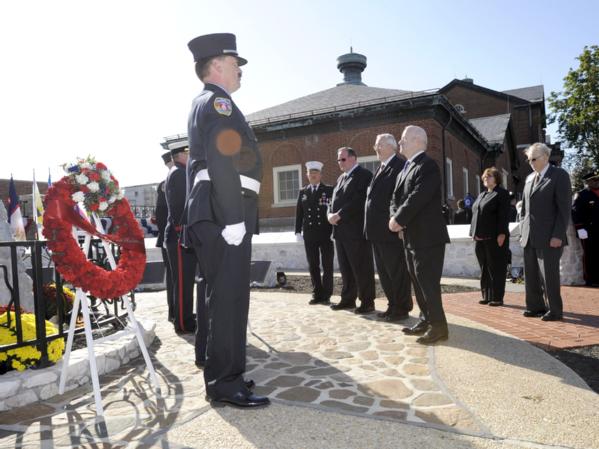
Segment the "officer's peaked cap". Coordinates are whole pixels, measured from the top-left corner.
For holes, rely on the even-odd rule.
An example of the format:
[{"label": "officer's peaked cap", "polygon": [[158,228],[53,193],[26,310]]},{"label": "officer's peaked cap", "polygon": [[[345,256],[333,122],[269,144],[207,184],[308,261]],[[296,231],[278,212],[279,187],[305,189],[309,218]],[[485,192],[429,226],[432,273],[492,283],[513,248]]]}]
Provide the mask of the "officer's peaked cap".
[{"label": "officer's peaked cap", "polygon": [[195,62],[204,61],[210,58],[220,56],[228,56],[226,55],[237,57],[239,66],[246,64],[247,60],[239,56],[237,52],[236,41],[235,35],[230,33],[217,33],[215,34],[202,35],[193,39],[188,43],[188,47],[192,53]]},{"label": "officer's peaked cap", "polygon": [[170,152],[165,152],[167,153],[163,153],[161,156],[165,164],[172,161],[172,157]]},{"label": "officer's peaked cap", "polygon": [[168,143],[168,148],[170,152],[170,154],[174,156],[176,154],[187,150],[188,148],[188,141],[186,140],[180,140],[182,141],[177,141]]},{"label": "officer's peaked cap", "polygon": [[315,170],[322,171],[323,163],[318,161],[309,161],[305,163],[307,170]]}]

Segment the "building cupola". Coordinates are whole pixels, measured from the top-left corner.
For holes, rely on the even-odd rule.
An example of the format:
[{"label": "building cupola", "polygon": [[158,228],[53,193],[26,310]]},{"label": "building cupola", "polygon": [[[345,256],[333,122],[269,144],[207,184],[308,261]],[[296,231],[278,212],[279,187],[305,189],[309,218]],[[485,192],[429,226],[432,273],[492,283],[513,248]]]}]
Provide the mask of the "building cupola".
[{"label": "building cupola", "polygon": [[337,84],[338,86],[346,84],[349,84],[365,86],[361,78],[361,74],[367,66],[367,60],[366,56],[353,52],[353,48],[350,46],[350,53],[342,55],[337,58],[337,67],[344,77],[343,82]]}]

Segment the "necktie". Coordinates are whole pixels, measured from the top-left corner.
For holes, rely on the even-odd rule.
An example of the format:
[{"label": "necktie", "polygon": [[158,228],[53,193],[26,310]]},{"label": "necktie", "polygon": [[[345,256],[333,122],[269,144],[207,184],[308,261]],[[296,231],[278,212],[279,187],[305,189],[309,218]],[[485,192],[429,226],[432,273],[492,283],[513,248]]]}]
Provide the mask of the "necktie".
[{"label": "necktie", "polygon": [[533,185],[533,189],[538,184],[540,176],[539,177],[539,173],[536,173],[534,178]]},{"label": "necktie", "polygon": [[408,159],[404,165],[403,169],[402,170],[402,175],[406,173],[408,170],[409,164],[410,166],[410,162]]}]

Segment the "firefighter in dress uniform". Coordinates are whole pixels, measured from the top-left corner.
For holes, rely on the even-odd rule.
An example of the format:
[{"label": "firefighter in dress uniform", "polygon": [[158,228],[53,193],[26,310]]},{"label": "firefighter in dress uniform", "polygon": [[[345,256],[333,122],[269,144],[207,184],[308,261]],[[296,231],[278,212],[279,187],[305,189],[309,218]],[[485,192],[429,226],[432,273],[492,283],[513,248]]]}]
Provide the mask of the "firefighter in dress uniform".
[{"label": "firefighter in dress uniform", "polygon": [[187,186],[185,244],[195,249],[206,284],[205,294],[208,319],[208,335],[204,373],[207,398],[214,403],[248,408],[269,405],[269,398],[254,395],[251,389],[254,382],[244,380],[246,365],[246,338],[249,304],[251,245],[252,235],[258,232],[258,196],[262,174],[262,162],[255,135],[231,97],[240,86],[241,72],[240,66],[248,62],[237,54],[235,35],[227,33],[200,36],[190,41],[188,46],[194,57],[196,75],[204,84],[204,90],[194,99],[188,122],[188,135],[190,147],[190,160],[187,167]]}]

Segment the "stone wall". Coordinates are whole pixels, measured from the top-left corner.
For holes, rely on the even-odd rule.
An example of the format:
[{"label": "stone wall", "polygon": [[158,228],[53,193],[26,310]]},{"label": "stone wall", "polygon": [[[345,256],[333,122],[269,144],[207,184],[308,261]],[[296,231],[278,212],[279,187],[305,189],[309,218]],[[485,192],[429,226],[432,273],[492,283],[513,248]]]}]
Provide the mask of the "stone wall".
[{"label": "stone wall", "polygon": [[[275,233],[265,233],[253,237],[252,260],[263,260],[272,261],[277,271],[308,271],[308,267],[303,242],[297,242],[293,232],[279,232]],[[448,229],[452,243],[446,246],[443,275],[450,277],[462,277],[477,278],[481,275],[474,251],[474,245],[472,240],[468,235],[469,225],[449,225]],[[584,283],[582,277],[582,249],[571,224],[568,230],[569,245],[565,247],[560,267],[562,285],[579,285]],[[510,244],[510,249],[512,253],[512,267],[523,267],[523,251],[519,243],[519,232],[517,223],[511,223],[510,228],[511,235]],[[337,259],[335,257],[335,270],[338,271]]]}]

